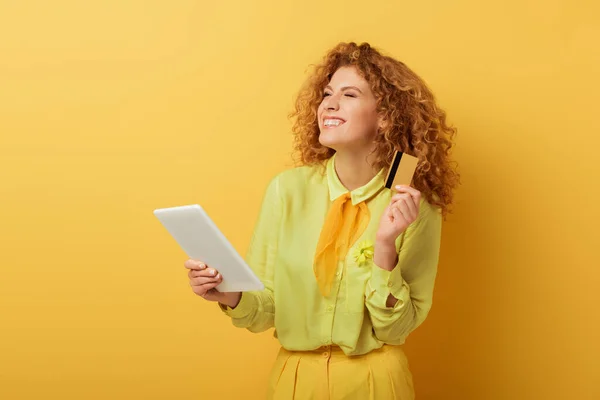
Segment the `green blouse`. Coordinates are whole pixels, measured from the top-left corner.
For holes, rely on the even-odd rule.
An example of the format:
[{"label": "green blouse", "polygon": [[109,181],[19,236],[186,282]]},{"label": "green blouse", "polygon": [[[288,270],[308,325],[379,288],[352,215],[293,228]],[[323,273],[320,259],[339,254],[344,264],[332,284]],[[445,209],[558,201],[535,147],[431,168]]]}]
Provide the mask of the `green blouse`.
[{"label": "green blouse", "polygon": [[[335,155],[327,161],[325,172],[318,166],[305,166],[285,171],[274,177],[268,185],[246,257],[246,261],[266,286],[261,292],[244,292],[237,307],[233,309],[221,305],[222,310],[230,317],[235,326],[258,332],[274,327],[276,336],[284,348],[293,351],[313,350],[325,345],[339,345],[348,356],[364,354],[385,344],[402,345],[407,335],[422,323],[430,311],[439,255],[442,220],[440,211],[422,198],[418,218],[397,238],[398,263],[392,271],[386,271],[373,263],[372,248],[381,215],[391,200],[393,192],[384,186],[384,170],[380,171],[369,183],[351,192],[353,205],[365,200],[372,216],[368,227],[343,259],[338,260],[336,279],[329,296],[325,297],[320,293],[313,271],[313,259],[323,223],[330,206],[335,199],[348,191],[341,183],[334,168]],[[386,307],[386,301],[390,293],[398,300],[394,307]]]}]

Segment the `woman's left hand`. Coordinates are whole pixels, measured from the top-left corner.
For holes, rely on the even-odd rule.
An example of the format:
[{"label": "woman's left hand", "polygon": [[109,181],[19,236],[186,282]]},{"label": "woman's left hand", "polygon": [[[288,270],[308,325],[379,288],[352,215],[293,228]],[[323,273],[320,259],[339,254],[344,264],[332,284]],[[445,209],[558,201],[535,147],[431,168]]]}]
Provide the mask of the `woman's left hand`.
[{"label": "woman's left hand", "polygon": [[421,195],[420,191],[406,185],[395,186],[397,192],[392,198],[390,204],[385,210],[380,220],[379,227],[376,235],[378,243],[385,243],[394,244],[398,236],[403,232],[416,220],[419,213]]}]

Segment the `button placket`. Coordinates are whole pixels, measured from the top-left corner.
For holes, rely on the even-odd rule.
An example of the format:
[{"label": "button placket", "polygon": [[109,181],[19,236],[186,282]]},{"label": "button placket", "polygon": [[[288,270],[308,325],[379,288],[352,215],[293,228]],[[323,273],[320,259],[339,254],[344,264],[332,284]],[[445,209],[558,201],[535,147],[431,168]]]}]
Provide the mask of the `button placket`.
[{"label": "button placket", "polygon": [[326,312],[330,313],[334,311],[337,303],[337,293],[339,290],[341,283],[341,279],[339,279],[342,276],[345,263],[344,260],[339,260],[338,263],[338,270],[335,275],[338,278],[335,282],[336,291],[336,295],[333,300],[333,304],[328,305],[325,309]]},{"label": "button placket", "polygon": [[327,345],[328,346],[323,346],[323,350],[322,355],[323,358],[328,359],[331,353],[331,346]]}]

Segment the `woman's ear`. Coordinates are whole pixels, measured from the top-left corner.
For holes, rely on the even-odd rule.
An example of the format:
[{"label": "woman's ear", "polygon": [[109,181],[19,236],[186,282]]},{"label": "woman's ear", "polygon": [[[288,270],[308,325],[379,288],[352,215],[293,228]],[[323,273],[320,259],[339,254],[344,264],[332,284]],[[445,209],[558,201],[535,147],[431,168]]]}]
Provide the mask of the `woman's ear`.
[{"label": "woman's ear", "polygon": [[378,120],[378,132],[380,132],[388,127],[388,124],[386,119],[381,115],[379,115]]}]

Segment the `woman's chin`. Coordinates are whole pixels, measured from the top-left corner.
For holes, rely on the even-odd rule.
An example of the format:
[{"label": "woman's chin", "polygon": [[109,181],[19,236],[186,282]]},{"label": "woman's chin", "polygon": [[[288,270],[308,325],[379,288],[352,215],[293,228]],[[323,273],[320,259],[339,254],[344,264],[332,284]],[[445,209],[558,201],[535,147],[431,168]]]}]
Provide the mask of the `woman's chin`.
[{"label": "woman's chin", "polygon": [[336,140],[336,138],[332,137],[331,133],[326,133],[324,134],[320,134],[319,137],[319,143],[323,146],[330,148],[334,150],[340,145],[339,140]]}]

